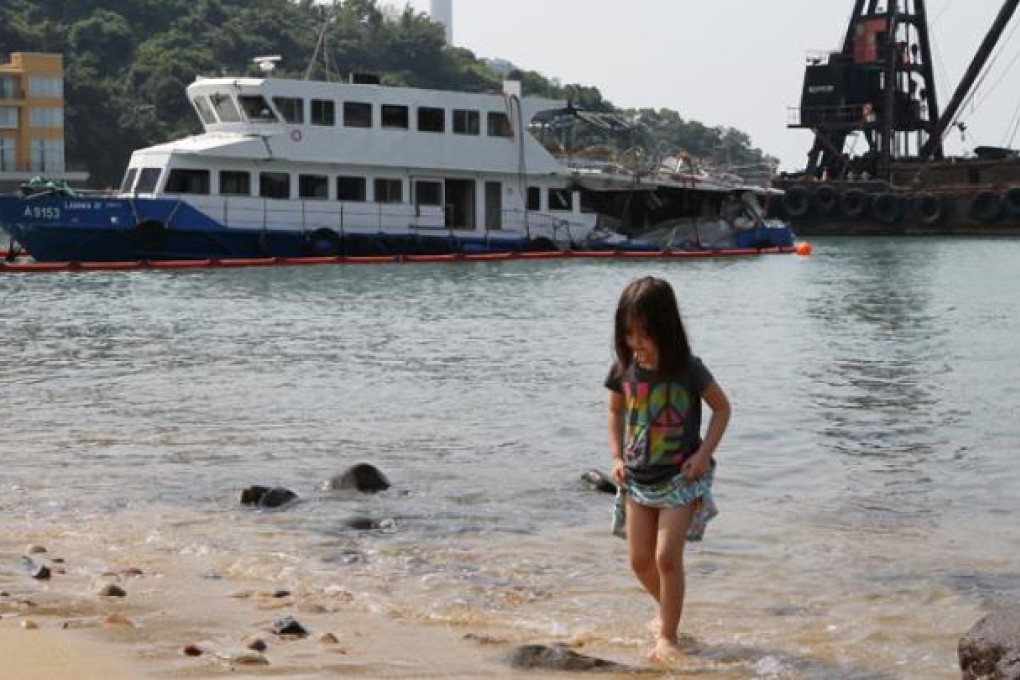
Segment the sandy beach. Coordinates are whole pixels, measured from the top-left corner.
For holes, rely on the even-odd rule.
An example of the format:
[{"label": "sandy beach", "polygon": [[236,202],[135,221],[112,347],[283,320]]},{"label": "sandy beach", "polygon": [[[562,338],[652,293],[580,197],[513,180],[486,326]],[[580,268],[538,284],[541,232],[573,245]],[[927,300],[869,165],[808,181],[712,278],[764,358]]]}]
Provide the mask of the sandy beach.
[{"label": "sandy beach", "polygon": [[[194,678],[283,676],[295,679],[333,676],[406,678],[447,677],[510,677],[522,672],[511,669],[502,658],[516,645],[564,640],[536,640],[528,632],[408,619],[398,610],[383,611],[367,605],[340,586],[307,593],[265,589],[267,584],[197,573],[191,559],[137,555],[138,563],[105,563],[89,548],[55,544],[42,553],[30,552],[41,548],[2,551],[4,565],[21,564],[23,570],[0,572],[0,677],[22,680],[113,680],[162,677]],[[291,635],[274,632],[289,619],[301,624],[308,635]],[[48,579],[34,579],[29,570],[45,565],[53,571]],[[563,673],[528,672],[528,678],[563,677]],[[579,640],[572,644],[579,652],[599,655]]]}]

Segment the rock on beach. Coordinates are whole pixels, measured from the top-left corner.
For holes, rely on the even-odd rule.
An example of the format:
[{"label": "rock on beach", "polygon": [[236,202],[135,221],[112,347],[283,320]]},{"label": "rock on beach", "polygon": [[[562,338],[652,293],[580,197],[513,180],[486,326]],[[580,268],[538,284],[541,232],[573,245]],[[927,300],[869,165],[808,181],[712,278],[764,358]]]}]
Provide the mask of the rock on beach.
[{"label": "rock on beach", "polygon": [[958,646],[958,654],[963,680],[1020,680],[1020,604],[1012,604],[998,609],[990,613],[977,622],[961,639]]}]

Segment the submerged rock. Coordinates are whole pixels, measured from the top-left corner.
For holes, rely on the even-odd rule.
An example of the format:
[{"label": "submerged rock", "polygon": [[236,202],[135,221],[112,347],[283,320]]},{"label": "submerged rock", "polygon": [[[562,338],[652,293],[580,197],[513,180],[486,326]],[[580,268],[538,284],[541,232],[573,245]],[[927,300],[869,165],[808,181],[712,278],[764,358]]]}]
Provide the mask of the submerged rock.
[{"label": "submerged rock", "polygon": [[298,498],[296,493],[288,489],[281,487],[268,487],[256,485],[247,488],[242,491],[240,500],[242,505],[253,505],[265,508],[276,508],[292,502]]},{"label": "submerged rock", "polygon": [[549,646],[537,644],[520,646],[513,649],[504,657],[504,661],[513,668],[521,670],[529,670],[570,671],[632,673],[642,672],[643,669],[577,653],[560,645]]},{"label": "submerged rock", "polygon": [[977,622],[961,639],[958,646],[958,656],[964,680],[1020,680],[1020,603],[1003,607],[987,615]]},{"label": "submerged rock", "polygon": [[596,469],[590,469],[582,475],[581,480],[588,488],[601,492],[615,494],[617,489],[616,484],[611,480],[609,476]]},{"label": "submerged rock", "polygon": [[389,489],[391,485],[386,476],[375,466],[367,463],[359,463],[330,479],[326,485],[326,490],[341,490],[354,489],[360,492],[373,493]]}]

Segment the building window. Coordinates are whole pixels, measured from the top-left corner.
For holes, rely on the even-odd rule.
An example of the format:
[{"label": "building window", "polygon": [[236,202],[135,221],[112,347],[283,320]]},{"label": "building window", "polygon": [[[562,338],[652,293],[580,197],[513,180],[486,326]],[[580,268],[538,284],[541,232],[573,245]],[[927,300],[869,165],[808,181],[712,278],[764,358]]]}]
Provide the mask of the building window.
[{"label": "building window", "polygon": [[218,93],[210,94],[210,100],[221,122],[236,122],[240,121],[240,114],[233,100],[229,95]]},{"label": "building window", "polygon": [[487,126],[488,135],[494,137],[513,137],[513,131],[509,119],[505,113],[501,112],[489,112],[487,118],[488,128]]},{"label": "building window", "polygon": [[165,190],[166,193],[181,194],[210,194],[210,174],[208,170],[181,169],[172,169],[169,174]]},{"label": "building window", "polygon": [[0,137],[0,171],[8,172],[12,172],[16,171],[17,141],[14,139]]},{"label": "building window", "polygon": [[29,76],[29,82],[28,93],[30,97],[48,97],[59,98],[63,97],[63,82],[62,78],[49,77],[45,76]]},{"label": "building window", "polygon": [[452,113],[453,115],[453,132],[457,134],[480,135],[480,113],[475,110],[468,110],[454,109]]},{"label": "building window", "polygon": [[120,190],[123,193],[128,193],[132,190],[137,173],[137,169],[133,168],[129,168],[126,173],[121,185]]},{"label": "building window", "polygon": [[323,175],[302,175],[299,175],[299,197],[305,199],[328,199],[328,177]]},{"label": "building window", "polygon": [[290,189],[290,177],[288,173],[270,172],[262,172],[259,176],[259,196],[264,198],[287,199],[291,198]]},{"label": "building window", "polygon": [[360,202],[365,202],[367,197],[367,183],[364,177],[339,176],[336,181],[337,185],[337,200],[341,201]]},{"label": "building window", "polygon": [[38,138],[32,138],[30,145],[30,172],[64,172],[64,149],[63,140],[57,140]]},{"label": "building window", "polygon": [[280,112],[285,122],[295,124],[304,124],[303,99],[288,97],[274,97],[273,101],[276,107]]},{"label": "building window", "polygon": [[13,107],[0,107],[0,129],[18,129],[18,109]]},{"label": "building window", "polygon": [[358,102],[344,102],[344,126],[349,127],[369,128],[372,127],[372,106],[370,103]]},{"label": "building window", "polygon": [[199,116],[203,123],[208,124],[215,124],[217,121],[215,114],[206,97],[204,96],[197,96],[192,101]]},{"label": "building window", "polygon": [[382,105],[381,112],[381,124],[383,128],[402,129],[407,129],[409,126],[409,115],[407,106],[395,105]]},{"label": "building window", "polygon": [[418,107],[418,130],[426,132],[437,132],[441,133],[445,131],[445,110],[441,108],[425,107]]},{"label": "building window", "polygon": [[220,171],[220,194],[231,195],[250,196],[251,192],[251,178],[249,172],[237,171]]},{"label": "building window", "polygon": [[539,187],[528,187],[527,192],[527,210],[534,211],[541,211],[541,191]]},{"label": "building window", "polygon": [[64,117],[62,108],[32,108],[30,111],[30,126],[36,128],[63,128]]},{"label": "building window", "polygon": [[18,92],[18,81],[16,78],[9,76],[0,76],[0,100],[9,100],[20,99],[21,97],[17,96]]},{"label": "building window", "polygon": [[572,199],[572,192],[566,189],[550,189],[548,193],[548,209],[551,211],[561,211],[568,212],[572,211],[573,200]]},{"label": "building window", "polygon": [[442,183],[437,181],[431,181],[421,180],[415,182],[414,187],[415,196],[414,201],[416,205],[438,206],[442,205]]},{"label": "building window", "polygon": [[399,179],[393,179],[379,178],[374,181],[374,200],[378,203],[402,203],[402,181]]},{"label": "building window", "polygon": [[239,95],[238,100],[242,109],[250,122],[277,122],[278,120],[265,98],[260,95]]},{"label": "building window", "polygon": [[161,168],[143,168],[140,173],[138,181],[135,187],[135,193],[154,193],[156,189],[161,172]]},{"label": "building window", "polygon": [[331,100],[325,100],[311,99],[311,122],[313,125],[328,126],[335,126],[335,103]]}]

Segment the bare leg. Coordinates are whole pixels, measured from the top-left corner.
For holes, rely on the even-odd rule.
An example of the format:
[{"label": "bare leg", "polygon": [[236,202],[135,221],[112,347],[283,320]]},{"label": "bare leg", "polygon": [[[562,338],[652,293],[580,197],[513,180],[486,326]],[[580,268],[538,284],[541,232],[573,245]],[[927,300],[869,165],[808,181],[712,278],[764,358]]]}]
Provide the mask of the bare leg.
[{"label": "bare leg", "polygon": [[661,626],[655,648],[650,655],[651,659],[664,660],[679,651],[677,635],[682,612],[685,592],[685,579],[683,559],[686,535],[694,514],[694,503],[677,508],[663,509],[659,511],[655,555],[655,561],[659,584],[659,594],[657,600],[660,606],[660,620]]},{"label": "bare leg", "polygon": [[632,569],[643,587],[659,603],[661,587],[655,556],[659,530],[659,509],[643,506],[634,502],[628,495],[626,517],[629,557]]}]

